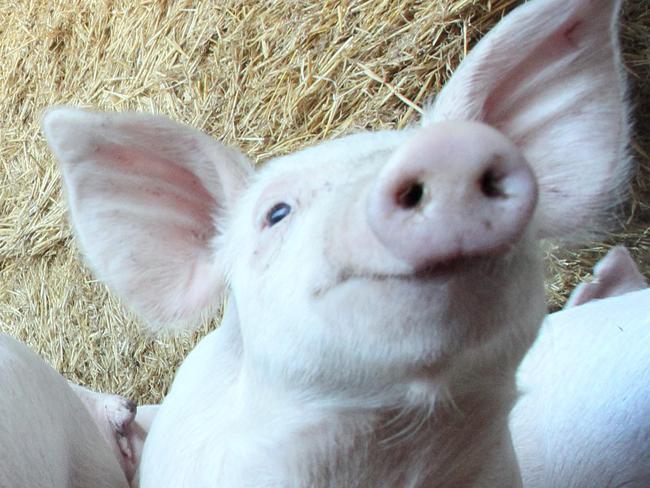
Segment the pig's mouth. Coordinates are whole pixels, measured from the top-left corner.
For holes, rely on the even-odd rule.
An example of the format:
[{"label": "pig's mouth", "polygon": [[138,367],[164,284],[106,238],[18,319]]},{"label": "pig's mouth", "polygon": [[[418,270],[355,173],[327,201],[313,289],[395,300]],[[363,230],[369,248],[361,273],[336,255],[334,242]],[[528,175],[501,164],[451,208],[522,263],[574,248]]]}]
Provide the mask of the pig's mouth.
[{"label": "pig's mouth", "polygon": [[317,299],[321,298],[332,290],[353,280],[359,280],[377,282],[397,281],[406,282],[435,282],[440,285],[445,283],[454,277],[462,273],[463,269],[472,268],[476,263],[468,263],[468,261],[478,261],[485,262],[486,258],[474,258],[461,257],[449,259],[443,262],[436,263],[411,272],[388,273],[366,269],[350,267],[346,267],[339,270],[333,278],[322,284],[315,286],[311,293],[312,298]]}]

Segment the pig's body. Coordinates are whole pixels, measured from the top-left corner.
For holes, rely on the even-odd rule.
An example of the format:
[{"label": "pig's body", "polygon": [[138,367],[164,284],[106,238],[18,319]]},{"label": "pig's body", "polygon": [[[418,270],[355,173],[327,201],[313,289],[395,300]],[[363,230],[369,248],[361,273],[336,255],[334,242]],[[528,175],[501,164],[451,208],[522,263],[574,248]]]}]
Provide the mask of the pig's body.
[{"label": "pig's body", "polygon": [[650,372],[650,289],[646,288],[619,296],[591,302],[550,315],[543,325],[538,338],[522,363],[518,373],[518,384],[522,395],[512,411],[511,429],[525,487],[535,488],[558,487],[585,488],[642,488],[650,486],[650,390],[648,383]]},{"label": "pig's body", "polygon": [[0,458],[0,488],[127,488],[128,483],[123,470],[89,412],[65,380],[36,354],[9,336],[0,335],[0,442],[2,446]]},{"label": "pig's body", "polygon": [[364,487],[368,486],[443,487],[516,487],[522,484],[507,419],[517,395],[515,375],[545,316],[542,258],[535,241],[546,238],[577,240],[596,231],[620,200],[629,176],[627,107],[617,37],[618,0],[532,0],[511,13],[473,49],[427,111],[420,128],[349,136],[270,161],[257,174],[245,156],[198,132],[160,117],[131,114],[106,115],[65,108],[52,111],[44,119],[44,132],[61,164],[71,216],[81,247],[95,273],[157,327],[192,321],[219,305],[215,298],[226,288],[229,298],[223,326],[203,340],[182,366],[145,442],[140,478],[142,488],[181,487]]}]

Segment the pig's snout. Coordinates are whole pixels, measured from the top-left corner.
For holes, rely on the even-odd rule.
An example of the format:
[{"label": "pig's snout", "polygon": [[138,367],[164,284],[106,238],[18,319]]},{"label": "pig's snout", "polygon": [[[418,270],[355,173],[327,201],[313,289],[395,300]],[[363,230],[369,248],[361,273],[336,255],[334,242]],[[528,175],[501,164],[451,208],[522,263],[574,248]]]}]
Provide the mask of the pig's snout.
[{"label": "pig's snout", "polygon": [[419,130],[410,141],[397,151],[378,176],[368,196],[367,215],[371,228],[379,240],[391,254],[417,269],[443,264],[458,258],[488,256],[506,252],[522,235],[532,215],[537,199],[537,187],[535,178],[521,151],[509,140],[498,131],[484,124],[465,122],[447,122]]}]

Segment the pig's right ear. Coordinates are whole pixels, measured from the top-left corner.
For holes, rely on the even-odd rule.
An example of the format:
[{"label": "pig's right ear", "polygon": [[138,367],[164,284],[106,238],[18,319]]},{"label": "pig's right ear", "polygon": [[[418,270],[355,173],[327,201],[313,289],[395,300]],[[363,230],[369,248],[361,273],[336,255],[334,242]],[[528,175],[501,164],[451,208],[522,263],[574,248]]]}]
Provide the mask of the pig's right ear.
[{"label": "pig's right ear", "polygon": [[105,282],[157,330],[189,323],[219,302],[224,280],[222,270],[214,258],[213,242],[219,231],[220,219],[246,184],[254,169],[243,155],[220,144],[206,135],[163,117],[138,114],[104,114],[68,108],[58,108],[48,111],[43,120],[44,133],[62,169],[72,223],[82,250],[96,276]]},{"label": "pig's right ear", "polygon": [[425,115],[424,124],[448,120],[471,120],[483,122],[497,128],[520,148],[536,174],[539,188],[539,200],[536,217],[540,236],[573,241],[598,230],[624,195],[630,168],[627,146],[629,142],[628,106],[625,102],[625,90],[618,38],[618,23],[621,0],[532,0],[518,7],[500,21],[470,52],[440,93],[431,109]]}]

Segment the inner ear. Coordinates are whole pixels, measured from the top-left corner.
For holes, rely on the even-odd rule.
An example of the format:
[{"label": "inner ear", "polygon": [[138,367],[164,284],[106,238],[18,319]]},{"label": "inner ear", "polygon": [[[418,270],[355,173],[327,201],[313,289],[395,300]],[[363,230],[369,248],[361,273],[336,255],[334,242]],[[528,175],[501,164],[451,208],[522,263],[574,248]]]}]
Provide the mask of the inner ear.
[{"label": "inner ear", "polygon": [[205,312],[218,306],[223,283],[222,263],[215,259],[223,213],[232,207],[252,174],[252,166],[241,154],[190,128],[162,117],[137,114],[104,114],[60,107],[48,112],[43,122],[45,135],[61,166],[72,222],[84,254],[96,276],[107,284],[157,329],[195,322]]}]

